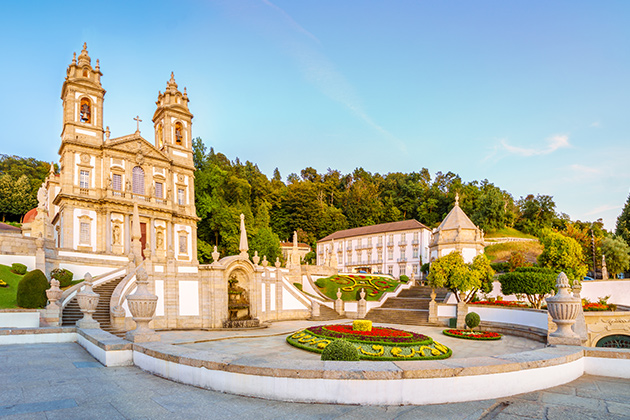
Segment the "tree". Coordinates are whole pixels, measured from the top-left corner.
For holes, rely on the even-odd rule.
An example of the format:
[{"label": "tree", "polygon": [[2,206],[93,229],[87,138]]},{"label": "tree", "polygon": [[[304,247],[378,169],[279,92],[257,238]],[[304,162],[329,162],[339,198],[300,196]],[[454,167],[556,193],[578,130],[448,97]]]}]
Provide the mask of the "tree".
[{"label": "tree", "polygon": [[565,236],[560,233],[545,229],[542,233],[540,240],[544,247],[543,252],[539,255],[538,260],[540,265],[554,270],[557,272],[563,271],[571,280],[576,279],[582,279],[585,275],[587,271],[587,266],[584,262],[582,249],[578,242],[572,238]]},{"label": "tree", "polygon": [[476,256],[471,264],[466,264],[462,256],[459,252],[452,252],[439,258],[430,264],[428,279],[430,287],[445,287],[452,291],[456,295],[458,302],[460,299],[459,292],[467,293],[464,300],[469,301],[474,297],[477,291],[482,290],[486,292],[490,292],[492,287],[492,279],[495,273],[491,267],[488,258],[483,254]]},{"label": "tree", "polygon": [[622,237],[623,240],[630,246],[630,195],[629,195],[621,214],[619,215],[617,220],[615,234]]},{"label": "tree", "polygon": [[498,279],[501,284],[501,291],[503,295],[521,294],[525,294],[534,308],[540,309],[545,297],[554,290],[557,276],[557,272],[549,268],[533,267],[520,267],[511,272],[500,275]]},{"label": "tree", "polygon": [[556,216],[555,208],[555,204],[552,197],[547,195],[536,195],[531,194],[526,197],[520,199],[517,203],[519,209],[520,215],[519,219],[516,224],[517,228],[527,233],[536,234],[541,230],[545,228],[551,228],[553,221]]},{"label": "tree", "polygon": [[614,275],[623,272],[630,267],[630,246],[619,236],[611,238],[604,238],[601,243],[601,248],[602,252],[606,257],[606,264],[609,272]]}]

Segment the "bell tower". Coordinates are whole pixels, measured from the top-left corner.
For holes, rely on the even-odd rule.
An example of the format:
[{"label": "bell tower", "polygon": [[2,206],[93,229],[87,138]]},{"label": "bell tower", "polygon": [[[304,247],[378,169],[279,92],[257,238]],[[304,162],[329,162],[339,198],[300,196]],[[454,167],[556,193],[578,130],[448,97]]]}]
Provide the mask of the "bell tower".
[{"label": "bell tower", "polygon": [[164,152],[176,162],[192,166],[192,132],[191,128],[193,115],[190,112],[188,106],[189,99],[185,87],[183,94],[178,90],[178,86],[175,81],[173,72],[171,78],[167,83],[167,87],[164,93],[159,92],[156,103],[157,107],[153,117],[155,133],[155,147]]},{"label": "bell tower", "polygon": [[96,59],[96,66],[92,67],[85,42],[77,61],[76,53],[74,53],[72,62],[67,69],[67,74],[62,88],[61,97],[63,104],[63,120],[62,143],[77,143],[95,146],[99,146],[103,141],[103,103],[105,92],[101,84],[101,73],[99,63]]}]

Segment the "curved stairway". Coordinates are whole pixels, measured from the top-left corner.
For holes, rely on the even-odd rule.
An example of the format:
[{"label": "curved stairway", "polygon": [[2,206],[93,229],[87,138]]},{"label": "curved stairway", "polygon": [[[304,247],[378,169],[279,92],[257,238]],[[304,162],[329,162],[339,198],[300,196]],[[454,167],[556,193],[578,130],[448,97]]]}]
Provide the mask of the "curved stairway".
[{"label": "curved stairway", "polygon": [[[412,286],[411,288],[401,291],[397,297],[387,299],[383,306],[373,309],[367,314],[366,318],[374,322],[410,325],[429,324],[428,320],[431,287],[425,286]],[[435,289],[437,295],[436,302],[442,302],[445,298],[448,291],[447,289]]]},{"label": "curved stairway", "polygon": [[[113,293],[118,284],[123,280],[124,276],[122,276],[101,285],[94,287],[94,292],[100,294],[98,305],[93,318],[100,323],[100,328],[113,334],[118,333],[111,327],[110,314],[110,300]],[[82,318],[83,316],[75,296],[64,308],[62,314],[62,326],[74,326],[78,320]]]}]

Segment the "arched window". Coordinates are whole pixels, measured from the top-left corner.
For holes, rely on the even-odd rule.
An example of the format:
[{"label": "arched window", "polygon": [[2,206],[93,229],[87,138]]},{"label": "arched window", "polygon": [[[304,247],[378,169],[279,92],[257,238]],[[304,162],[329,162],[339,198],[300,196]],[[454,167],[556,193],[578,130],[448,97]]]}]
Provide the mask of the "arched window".
[{"label": "arched window", "polygon": [[180,145],[184,144],[183,143],[183,127],[181,122],[176,122],[175,125],[175,144]]},{"label": "arched window", "polygon": [[81,99],[80,106],[80,121],[84,123],[91,123],[91,103],[89,99],[85,97]]},{"label": "arched window", "polygon": [[135,166],[132,171],[132,190],[133,194],[145,195],[144,173],[143,169],[139,166]]}]

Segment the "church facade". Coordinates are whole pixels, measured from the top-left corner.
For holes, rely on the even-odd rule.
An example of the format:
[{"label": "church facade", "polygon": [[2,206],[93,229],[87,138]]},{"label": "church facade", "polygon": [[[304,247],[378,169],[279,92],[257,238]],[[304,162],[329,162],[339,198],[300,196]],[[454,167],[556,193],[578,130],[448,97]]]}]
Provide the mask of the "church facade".
[{"label": "church facade", "polygon": [[85,44],[77,59],[76,54],[68,68],[61,94],[63,105],[63,126],[59,151],[60,159],[60,174],[51,174],[46,181],[48,214],[56,246],[62,250],[125,256],[131,253],[132,214],[135,203],[139,209],[142,251],[162,260],[170,254],[179,262],[197,264],[196,224],[197,220],[194,199],[194,167],[192,153],[192,115],[188,107],[189,100],[185,87],[182,94],[172,74],[164,92],[159,92],[153,117],[152,141],[145,139],[139,131],[121,137],[111,138],[109,127],[104,125],[104,99],[106,91],[102,86],[99,59],[93,67]]}]

